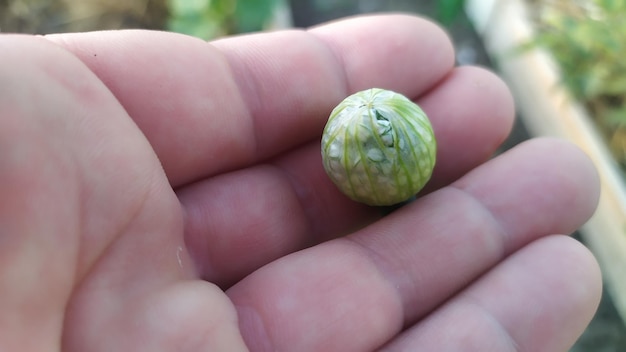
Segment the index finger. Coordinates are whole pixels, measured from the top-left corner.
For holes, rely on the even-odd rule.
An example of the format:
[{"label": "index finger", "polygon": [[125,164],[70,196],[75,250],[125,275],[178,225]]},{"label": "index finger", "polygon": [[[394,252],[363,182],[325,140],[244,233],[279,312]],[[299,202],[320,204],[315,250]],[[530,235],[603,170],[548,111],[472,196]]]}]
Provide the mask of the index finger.
[{"label": "index finger", "polygon": [[106,84],[147,137],[160,159],[172,185],[176,186],[219,173],[246,166],[280,153],[320,135],[332,107],[350,93],[372,86],[395,90],[414,99],[440,81],[453,68],[454,60],[452,45],[444,32],[430,21],[406,15],[389,15],[357,18],[334,23],[304,31],[294,30],[229,38],[208,44],[198,39],[171,33],[144,31],[122,31],[53,35],[48,38],[74,53]]}]

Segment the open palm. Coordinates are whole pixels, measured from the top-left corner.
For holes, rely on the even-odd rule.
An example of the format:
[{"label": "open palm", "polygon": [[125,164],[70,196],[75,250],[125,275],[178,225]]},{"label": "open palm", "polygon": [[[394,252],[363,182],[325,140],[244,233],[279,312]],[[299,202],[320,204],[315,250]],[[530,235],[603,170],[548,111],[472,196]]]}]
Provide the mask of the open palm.
[{"label": "open palm", "polygon": [[[575,341],[595,311],[600,291],[600,275],[594,259],[581,245],[563,235],[577,229],[593,212],[598,195],[597,176],[584,154],[565,142],[545,139],[528,142],[494,159],[487,161],[509,132],[513,118],[513,102],[503,83],[485,69],[454,66],[453,48],[442,30],[421,18],[399,15],[354,18],[304,31],[297,30],[230,38],[211,43],[171,33],[140,31],[106,32],[39,37],[4,35],[0,39],[0,351],[374,351],[565,351]],[[416,100],[431,118],[439,146],[437,166],[430,184],[419,199],[383,218],[379,210],[354,203],[338,192],[323,172],[318,141],[331,108],[348,94],[371,86],[392,89]]]}]

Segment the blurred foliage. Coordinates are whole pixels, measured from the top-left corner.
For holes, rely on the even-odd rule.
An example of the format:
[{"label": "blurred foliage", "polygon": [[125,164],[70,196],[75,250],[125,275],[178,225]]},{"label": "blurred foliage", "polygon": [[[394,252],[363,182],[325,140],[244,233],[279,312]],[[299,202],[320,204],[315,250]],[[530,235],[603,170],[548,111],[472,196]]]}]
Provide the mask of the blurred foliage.
[{"label": "blurred foliage", "polygon": [[207,39],[222,35],[254,31],[264,29],[281,0],[111,0],[0,0],[0,30],[7,32],[42,34],[57,32],[70,32],[127,28],[166,29],[193,35]]},{"label": "blurred foliage", "polygon": [[165,0],[16,0],[0,0],[0,30],[7,32],[42,34],[58,32],[70,32],[128,28],[163,29],[168,15]]},{"label": "blurred foliage", "polygon": [[536,16],[539,30],[532,45],[538,45],[547,48],[559,65],[562,72],[562,83],[568,88],[572,95],[586,106],[604,134],[619,164],[626,170],[626,61],[623,57],[626,53],[626,0],[589,0],[585,1],[555,0],[535,0]]},{"label": "blurred foliage", "polygon": [[168,30],[183,33],[206,39],[226,35],[263,30],[271,19],[275,9],[278,4],[278,0],[168,0],[170,15],[168,22]]},{"label": "blurred foliage", "polygon": [[460,15],[463,10],[465,4],[465,0],[437,0],[436,11],[436,17],[439,22],[445,26],[450,26],[456,18]]}]

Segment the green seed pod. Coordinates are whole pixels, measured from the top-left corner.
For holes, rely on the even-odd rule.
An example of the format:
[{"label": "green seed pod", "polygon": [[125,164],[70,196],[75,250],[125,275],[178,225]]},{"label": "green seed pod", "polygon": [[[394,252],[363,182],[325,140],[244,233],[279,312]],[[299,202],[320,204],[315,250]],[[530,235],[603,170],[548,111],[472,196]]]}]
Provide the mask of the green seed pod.
[{"label": "green seed pod", "polygon": [[323,164],[327,174],[343,193],[352,199],[370,205],[391,205],[405,201],[415,195],[430,179],[434,167],[436,155],[436,142],[430,122],[421,108],[403,95],[387,90],[372,88],[354,94],[346,98],[332,111],[322,136],[322,150]]}]

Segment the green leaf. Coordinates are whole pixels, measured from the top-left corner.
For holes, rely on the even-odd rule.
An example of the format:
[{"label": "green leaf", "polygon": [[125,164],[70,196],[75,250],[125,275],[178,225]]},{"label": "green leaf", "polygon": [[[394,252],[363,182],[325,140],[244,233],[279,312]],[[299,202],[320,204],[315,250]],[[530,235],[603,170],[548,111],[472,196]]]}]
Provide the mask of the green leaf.
[{"label": "green leaf", "polygon": [[455,20],[462,11],[464,6],[464,0],[439,0],[437,3],[437,20],[441,22],[443,25],[448,26]]},{"label": "green leaf", "polygon": [[271,0],[262,1],[256,0],[238,0],[235,10],[234,17],[237,28],[239,32],[250,32],[262,30],[269,21],[270,20],[277,5],[277,0]]},{"label": "green leaf", "polygon": [[625,131],[626,125],[626,61],[623,56],[626,51],[626,0],[590,0],[583,2],[576,2],[564,0],[552,0],[550,1],[536,1],[533,5],[538,6],[538,34],[532,42],[520,46],[520,50],[535,46],[545,47],[553,56],[561,71],[561,82],[571,93],[576,98],[585,104],[609,143],[615,143],[619,131],[619,148],[612,148],[615,158],[626,167]]},{"label": "green leaf", "polygon": [[196,16],[199,14],[206,13],[209,8],[210,0],[169,0],[168,3],[170,13],[172,17],[179,17]]},{"label": "green leaf", "polygon": [[186,17],[172,18],[168,21],[168,29],[175,32],[206,39],[216,36],[219,32],[219,26],[215,23],[201,16],[194,17],[190,16]]}]

